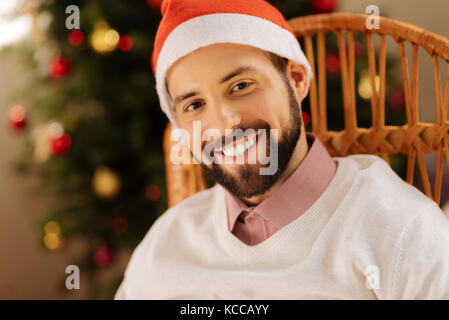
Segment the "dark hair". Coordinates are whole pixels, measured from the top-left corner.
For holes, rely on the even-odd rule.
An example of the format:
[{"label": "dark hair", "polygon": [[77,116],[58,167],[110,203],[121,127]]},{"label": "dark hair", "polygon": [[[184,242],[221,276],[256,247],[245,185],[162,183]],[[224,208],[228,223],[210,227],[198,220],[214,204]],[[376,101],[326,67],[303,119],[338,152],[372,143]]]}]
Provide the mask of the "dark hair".
[{"label": "dark hair", "polygon": [[289,59],[278,55],[268,51],[266,51],[266,53],[268,57],[271,61],[274,66],[279,73],[283,81],[286,85],[289,89],[291,85],[286,73],[286,66]]},{"label": "dark hair", "polygon": [[282,74],[285,74],[286,69],[286,65],[289,59],[267,51],[266,53],[276,69]]}]

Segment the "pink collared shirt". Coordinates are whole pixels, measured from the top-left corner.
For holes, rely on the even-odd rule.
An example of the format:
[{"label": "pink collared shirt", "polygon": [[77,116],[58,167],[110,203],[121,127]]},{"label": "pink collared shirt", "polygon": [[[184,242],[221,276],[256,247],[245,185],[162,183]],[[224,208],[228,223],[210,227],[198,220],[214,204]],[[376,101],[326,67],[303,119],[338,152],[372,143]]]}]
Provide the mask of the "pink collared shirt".
[{"label": "pink collared shirt", "polygon": [[245,243],[252,246],[257,244],[263,241],[307,211],[325,190],[336,172],[337,164],[332,158],[319,139],[311,132],[306,133],[309,150],[301,163],[280,187],[271,195],[256,206],[252,207],[248,207],[245,203],[225,189],[225,194],[228,217],[229,229],[235,236]]}]

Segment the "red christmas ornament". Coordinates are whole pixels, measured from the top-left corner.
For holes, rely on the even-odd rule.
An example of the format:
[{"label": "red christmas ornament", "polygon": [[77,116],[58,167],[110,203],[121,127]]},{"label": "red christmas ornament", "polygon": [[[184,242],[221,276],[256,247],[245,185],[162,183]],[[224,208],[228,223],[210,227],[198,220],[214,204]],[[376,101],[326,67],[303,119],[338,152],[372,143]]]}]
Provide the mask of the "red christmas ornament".
[{"label": "red christmas ornament", "polygon": [[122,36],[121,36],[118,43],[118,48],[122,51],[129,51],[132,49],[133,45],[133,41],[131,37],[126,35]]},{"label": "red christmas ornament", "polygon": [[84,36],[82,32],[81,31],[76,29],[76,30],[71,31],[68,37],[68,41],[71,45],[75,46],[79,46],[83,41],[84,40]]},{"label": "red christmas ornament", "polygon": [[60,78],[64,77],[69,74],[69,73],[71,69],[71,65],[70,61],[66,58],[60,56],[56,56],[51,60],[50,65],[49,72],[51,77],[56,78]]},{"label": "red christmas ornament", "polygon": [[159,199],[161,195],[161,191],[159,187],[155,185],[151,185],[147,187],[145,192],[146,196],[149,201],[155,201]]},{"label": "red christmas ornament", "polygon": [[147,5],[152,9],[156,10],[160,10],[161,6],[163,0],[146,0]]},{"label": "red christmas ornament", "polygon": [[9,123],[11,128],[16,131],[22,131],[26,125],[26,111],[23,106],[19,105],[15,105],[10,109],[9,114]]},{"label": "red christmas ornament", "polygon": [[302,117],[304,122],[304,126],[306,126],[310,121],[310,117],[308,113],[309,112],[303,111],[302,112]]},{"label": "red christmas ornament", "polygon": [[127,231],[128,229],[128,224],[127,219],[123,218],[125,217],[118,216],[114,218],[114,219],[112,222],[112,227],[113,231],[117,234],[121,234]]},{"label": "red christmas ornament", "polygon": [[392,109],[399,110],[403,108],[405,103],[405,99],[403,90],[400,89],[392,93],[389,97],[389,104]]},{"label": "red christmas ornament", "polygon": [[311,6],[312,6],[312,10],[316,13],[329,13],[335,11],[337,4],[338,1],[336,0],[313,0]]},{"label": "red christmas ornament", "polygon": [[337,55],[333,54],[329,54],[326,58],[326,68],[329,73],[335,73],[339,71],[340,65],[339,57]]},{"label": "red christmas ornament", "polygon": [[50,150],[52,154],[56,155],[60,155],[64,154],[69,150],[71,143],[71,138],[69,134],[65,133],[60,136],[61,137],[55,138],[50,138]]},{"label": "red christmas ornament", "polygon": [[102,246],[96,250],[93,256],[93,260],[96,265],[100,267],[104,267],[108,266],[112,262],[114,258],[114,254],[112,250],[106,246]]}]

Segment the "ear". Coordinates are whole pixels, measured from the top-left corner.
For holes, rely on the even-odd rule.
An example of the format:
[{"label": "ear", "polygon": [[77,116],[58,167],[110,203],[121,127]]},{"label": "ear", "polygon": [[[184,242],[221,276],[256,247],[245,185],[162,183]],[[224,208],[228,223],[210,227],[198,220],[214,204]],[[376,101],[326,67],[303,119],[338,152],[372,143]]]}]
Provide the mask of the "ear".
[{"label": "ear", "polygon": [[293,61],[289,60],[286,67],[286,74],[291,84],[297,95],[298,100],[299,104],[307,95],[309,90],[310,82],[308,76],[307,70],[304,66]]}]

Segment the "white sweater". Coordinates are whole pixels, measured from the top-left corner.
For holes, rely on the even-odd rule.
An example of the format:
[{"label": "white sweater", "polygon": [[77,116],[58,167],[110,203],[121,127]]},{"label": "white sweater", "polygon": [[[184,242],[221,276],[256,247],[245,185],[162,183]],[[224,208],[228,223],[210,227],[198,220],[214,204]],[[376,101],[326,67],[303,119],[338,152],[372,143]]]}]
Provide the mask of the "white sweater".
[{"label": "white sweater", "polygon": [[224,188],[218,184],[185,200],[159,217],[135,250],[125,272],[125,277],[116,294],[114,299],[377,299],[449,299],[449,220],[437,205],[418,190],[405,182],[379,157],[371,155],[354,155],[347,157],[333,157],[338,163],[336,174],[325,191],[309,210],[267,239],[255,246],[249,246],[242,242],[228,230]]}]

